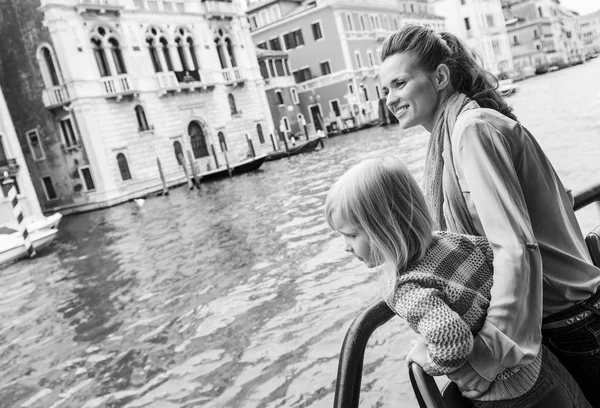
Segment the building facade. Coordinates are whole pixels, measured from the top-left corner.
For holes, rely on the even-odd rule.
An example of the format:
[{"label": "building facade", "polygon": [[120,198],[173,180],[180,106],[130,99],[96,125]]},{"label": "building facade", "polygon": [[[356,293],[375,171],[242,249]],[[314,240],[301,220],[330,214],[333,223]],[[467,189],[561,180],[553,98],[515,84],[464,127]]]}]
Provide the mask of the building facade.
[{"label": "building facade", "polygon": [[503,12],[505,17],[516,68],[523,69],[529,66],[534,68],[539,73],[547,71],[550,66],[560,67],[583,62],[583,45],[577,31],[577,15],[561,6],[558,0],[503,0]]},{"label": "building facade", "polygon": [[[379,70],[382,42],[387,36],[409,22],[427,26],[437,31],[444,30],[444,19],[430,13],[427,1],[409,1],[379,0],[368,2],[357,0],[326,0],[314,2],[302,2],[290,0],[278,0],[250,4],[247,11],[253,40],[259,49],[287,51],[290,69],[295,81],[302,113],[308,125],[309,132],[322,131],[342,131],[379,119],[379,101],[383,96],[380,89]],[[297,126],[298,116],[290,118],[291,126]]]},{"label": "building facade", "polygon": [[266,129],[273,126],[255,51],[249,33],[248,22],[237,1],[145,0],[0,0],[1,12],[9,16],[0,28],[0,51],[5,62],[1,85],[9,90],[8,105],[44,212],[59,209],[65,212],[91,209],[111,205],[155,190],[161,185],[156,159],[160,160],[168,183],[173,184],[183,181],[182,165],[192,159],[201,171],[213,169],[217,164],[234,163],[247,157],[250,150],[246,139],[253,138],[256,155],[272,151],[272,145],[252,134],[259,124]]},{"label": "building facade", "polygon": [[469,47],[473,49],[480,55],[484,67],[496,76],[510,72],[514,69],[513,58],[500,0],[486,0],[482,1],[464,0],[433,0],[432,5],[435,13],[446,18],[446,26],[448,31],[463,39]]},{"label": "building facade", "polygon": [[600,10],[593,13],[579,17],[577,23],[581,41],[583,42],[584,52],[586,56],[588,56],[600,53]]},{"label": "building facade", "polygon": [[[288,142],[293,137],[297,140],[308,136],[303,125],[307,124],[300,108],[299,95],[289,65],[287,52],[280,50],[266,50],[258,48],[257,52],[260,71],[265,83],[265,90],[275,128],[269,130],[269,140],[275,149],[281,148],[280,142]],[[270,139],[273,134],[274,140]]]},{"label": "building facade", "polygon": [[8,185],[3,184],[6,180],[5,174],[12,180],[18,191],[18,198],[23,210],[24,217],[41,218],[42,214],[41,208],[34,189],[23,153],[9,113],[4,95],[0,87],[0,182],[2,191],[0,197],[0,226],[7,225],[12,225],[16,223],[13,214],[13,209],[12,204],[8,198]]}]

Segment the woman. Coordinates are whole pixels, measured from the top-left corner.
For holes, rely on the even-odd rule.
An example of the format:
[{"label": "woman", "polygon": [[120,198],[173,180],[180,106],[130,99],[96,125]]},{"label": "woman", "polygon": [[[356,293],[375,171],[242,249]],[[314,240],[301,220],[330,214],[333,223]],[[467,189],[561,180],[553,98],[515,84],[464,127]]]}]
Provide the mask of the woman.
[{"label": "woman", "polygon": [[478,64],[470,50],[454,35],[447,33],[438,34],[426,28],[407,25],[384,42],[380,75],[387,106],[404,129],[420,125],[431,133],[426,159],[425,191],[428,204],[439,229],[487,237],[494,251],[494,275],[490,306],[484,326],[475,339],[474,348],[466,364],[449,377],[459,384],[465,396],[475,398],[483,393],[497,374],[508,368],[518,369],[534,361],[543,340],[576,379],[592,406],[600,407],[600,342],[593,333],[600,333],[600,270],[592,265],[567,194],[556,172],[531,134],[519,123],[509,107],[495,89],[497,80]]}]

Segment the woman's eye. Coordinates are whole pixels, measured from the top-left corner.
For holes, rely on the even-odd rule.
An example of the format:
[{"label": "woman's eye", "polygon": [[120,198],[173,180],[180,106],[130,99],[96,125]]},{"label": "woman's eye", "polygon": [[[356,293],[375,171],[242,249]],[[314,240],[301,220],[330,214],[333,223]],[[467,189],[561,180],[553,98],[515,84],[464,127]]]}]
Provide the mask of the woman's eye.
[{"label": "woman's eye", "polygon": [[389,90],[386,88],[384,88],[383,91],[383,95],[386,96],[389,94]]}]

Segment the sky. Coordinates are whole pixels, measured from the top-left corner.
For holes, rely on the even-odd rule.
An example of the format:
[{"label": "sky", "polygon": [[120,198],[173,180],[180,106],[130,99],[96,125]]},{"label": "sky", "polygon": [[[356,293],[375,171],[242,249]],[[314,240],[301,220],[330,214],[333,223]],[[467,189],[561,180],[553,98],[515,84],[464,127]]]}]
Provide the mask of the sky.
[{"label": "sky", "polygon": [[560,4],[566,8],[577,12],[581,15],[585,15],[600,10],[600,2],[597,0],[560,0]]}]

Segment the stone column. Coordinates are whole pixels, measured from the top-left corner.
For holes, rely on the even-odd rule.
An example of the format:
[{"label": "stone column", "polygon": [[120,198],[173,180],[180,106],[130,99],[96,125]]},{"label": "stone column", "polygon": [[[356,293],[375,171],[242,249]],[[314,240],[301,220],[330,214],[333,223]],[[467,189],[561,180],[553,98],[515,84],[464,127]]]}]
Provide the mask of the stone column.
[{"label": "stone column", "polygon": [[175,44],[169,44],[168,46],[168,50],[170,54],[172,63],[173,65],[173,69],[176,71],[183,71],[183,69],[179,55],[177,51],[177,45]]}]

